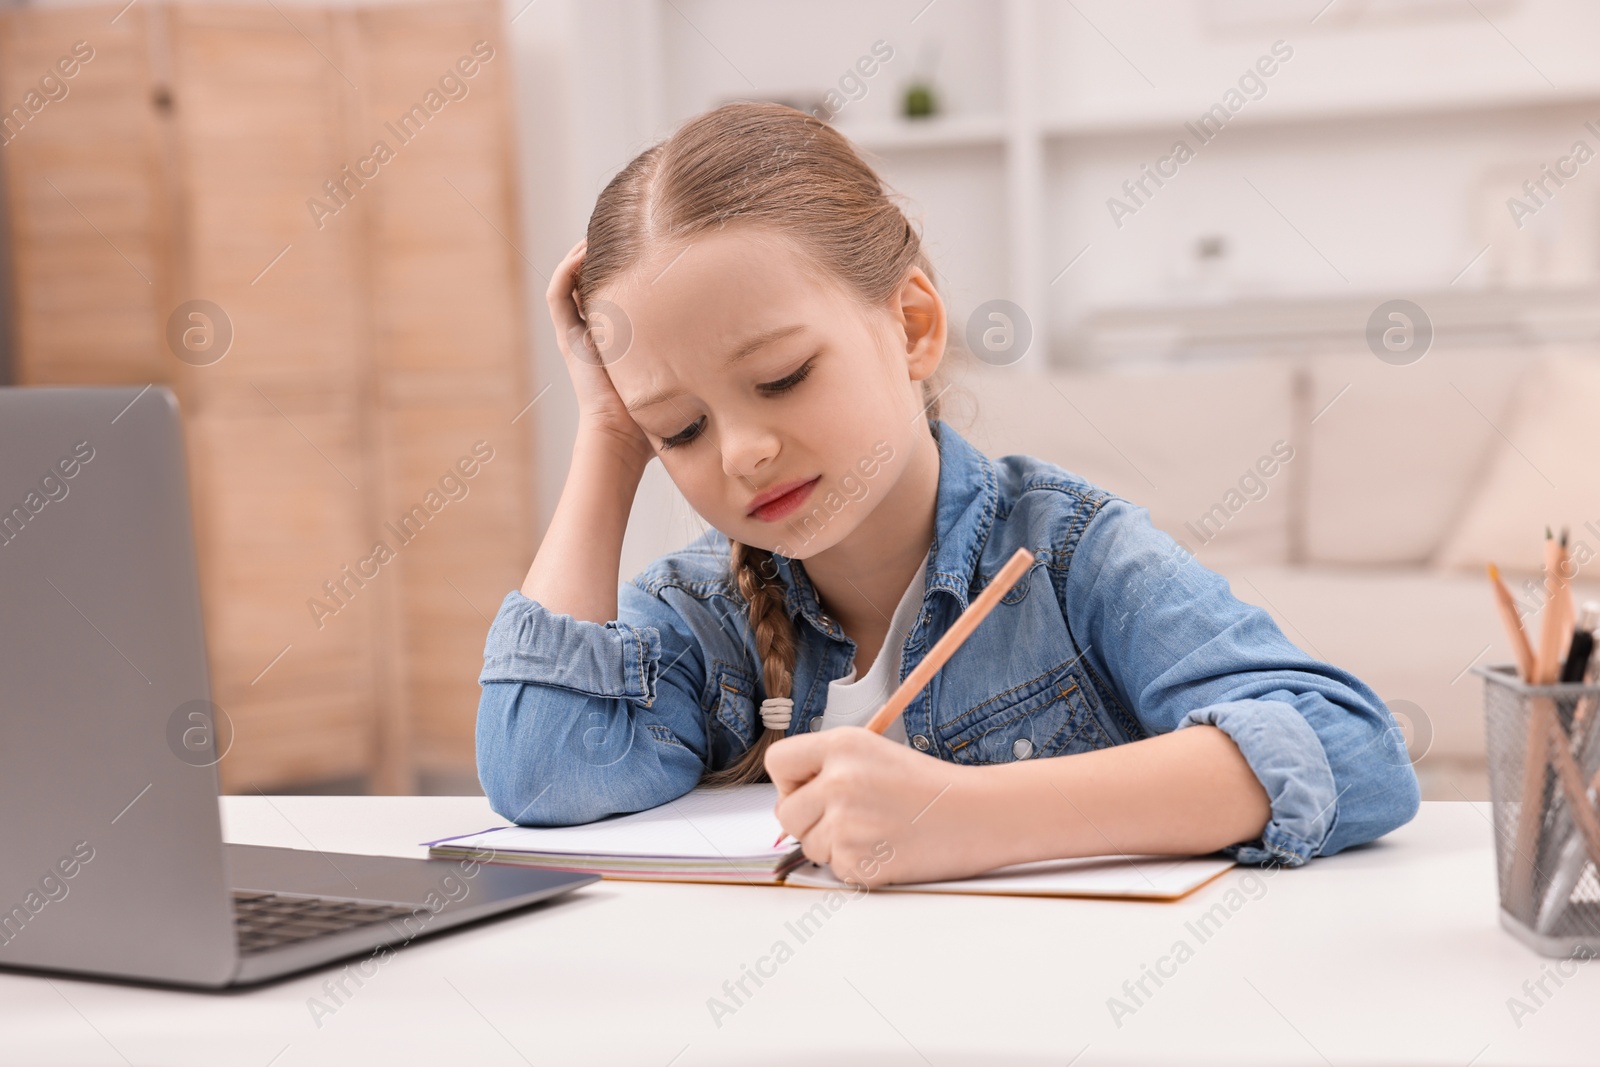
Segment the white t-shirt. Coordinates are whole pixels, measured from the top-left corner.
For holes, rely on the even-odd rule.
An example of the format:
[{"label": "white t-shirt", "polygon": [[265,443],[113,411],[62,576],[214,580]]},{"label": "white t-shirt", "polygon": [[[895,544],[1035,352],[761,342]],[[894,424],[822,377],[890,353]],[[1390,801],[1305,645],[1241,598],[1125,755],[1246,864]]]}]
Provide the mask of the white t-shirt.
[{"label": "white t-shirt", "polygon": [[[923,601],[928,560],[927,554],[893,612],[883,644],[866,674],[858,678],[854,663],[844,677],[830,682],[826,704],[818,730],[849,725],[864,726],[899,686],[906,635],[915,624]],[[908,744],[902,717],[897,717],[883,732],[886,738]]]}]

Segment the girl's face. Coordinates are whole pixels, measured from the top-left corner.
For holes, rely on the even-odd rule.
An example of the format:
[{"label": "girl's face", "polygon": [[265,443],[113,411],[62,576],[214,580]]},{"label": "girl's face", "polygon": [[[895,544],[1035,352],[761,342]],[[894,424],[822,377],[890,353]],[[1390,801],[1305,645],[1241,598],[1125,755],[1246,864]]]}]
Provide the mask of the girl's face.
[{"label": "girl's face", "polygon": [[615,305],[632,325],[632,345],[606,368],[618,393],[686,500],[707,521],[734,540],[802,560],[841,542],[893,492],[927,429],[921,382],[935,371],[945,343],[944,305],[922,271],[916,271],[881,308],[863,308],[789,240],[749,229],[727,229],[660,249],[596,296]]}]

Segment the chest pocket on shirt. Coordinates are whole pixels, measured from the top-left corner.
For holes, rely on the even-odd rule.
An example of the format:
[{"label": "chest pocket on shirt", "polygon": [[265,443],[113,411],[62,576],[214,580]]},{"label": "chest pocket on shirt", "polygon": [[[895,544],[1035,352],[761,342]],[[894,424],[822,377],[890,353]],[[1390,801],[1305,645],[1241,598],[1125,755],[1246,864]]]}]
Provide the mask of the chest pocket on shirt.
[{"label": "chest pocket on shirt", "polygon": [[1113,744],[1092,711],[1097,702],[1074,657],[1031,679],[992,696],[940,727],[938,736],[956,762],[974,764],[1011,762],[1021,759],[1055,756],[1099,749]]},{"label": "chest pocket on shirt", "polygon": [[712,720],[724,728],[720,742],[731,751],[742,751],[757,732],[753,724],[755,720],[754,699],[755,684],[749,674],[719,659],[714,665],[713,684],[707,709]]}]

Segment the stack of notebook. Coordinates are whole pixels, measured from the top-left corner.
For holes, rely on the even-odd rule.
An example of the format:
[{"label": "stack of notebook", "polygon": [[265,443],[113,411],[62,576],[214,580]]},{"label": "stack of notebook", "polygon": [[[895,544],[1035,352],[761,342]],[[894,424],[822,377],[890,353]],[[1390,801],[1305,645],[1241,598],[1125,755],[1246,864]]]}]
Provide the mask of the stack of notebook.
[{"label": "stack of notebook", "polygon": [[780,884],[786,872],[805,860],[800,846],[789,840],[776,849],[771,844],[783,831],[775,816],[776,786],[766,783],[714,790],[701,788],[659,807],[579,825],[549,828],[506,826],[429,843],[431,857],[458,858],[493,851],[493,862],[579,870],[622,879]]},{"label": "stack of notebook", "polygon": [[[811,863],[791,840],[774,849],[771,844],[783,831],[775,815],[776,787],[769,782],[713,790],[701,788],[653,809],[575,826],[543,828],[508,825],[426,843],[434,858],[474,857],[481,861],[593,872],[612,879],[781,885],[828,889],[854,889],[833,876],[831,869]],[[1225,857],[1115,856],[1032,862],[1005,867],[975,877],[953,881],[885,884],[877,891],[902,891],[1053,896],[1093,896],[1159,900],[1175,900],[1234,866],[1234,861]]]}]

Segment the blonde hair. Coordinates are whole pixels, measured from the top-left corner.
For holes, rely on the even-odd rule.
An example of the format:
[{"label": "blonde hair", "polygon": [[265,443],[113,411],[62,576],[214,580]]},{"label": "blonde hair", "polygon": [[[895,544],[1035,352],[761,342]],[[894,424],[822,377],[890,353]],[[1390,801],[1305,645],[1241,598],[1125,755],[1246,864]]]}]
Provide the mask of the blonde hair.
[{"label": "blonde hair", "polygon": [[[725,105],[688,120],[664,140],[641,152],[613,177],[598,198],[587,228],[587,250],[576,281],[579,305],[586,315],[595,295],[661,244],[736,223],[777,233],[792,239],[819,267],[866,307],[882,306],[916,267],[934,282],[936,277],[919,235],[878,175],[834,128],[810,114],[776,103],[740,102]],[[746,603],[766,697],[792,697],[797,634],[785,608],[785,589],[769,551],[731,540],[730,564],[735,584]],[[731,766],[703,777],[705,786],[729,785],[764,780],[764,752],[785,731],[758,726],[759,737]],[[937,374],[922,383],[929,423],[939,418]]]}]

